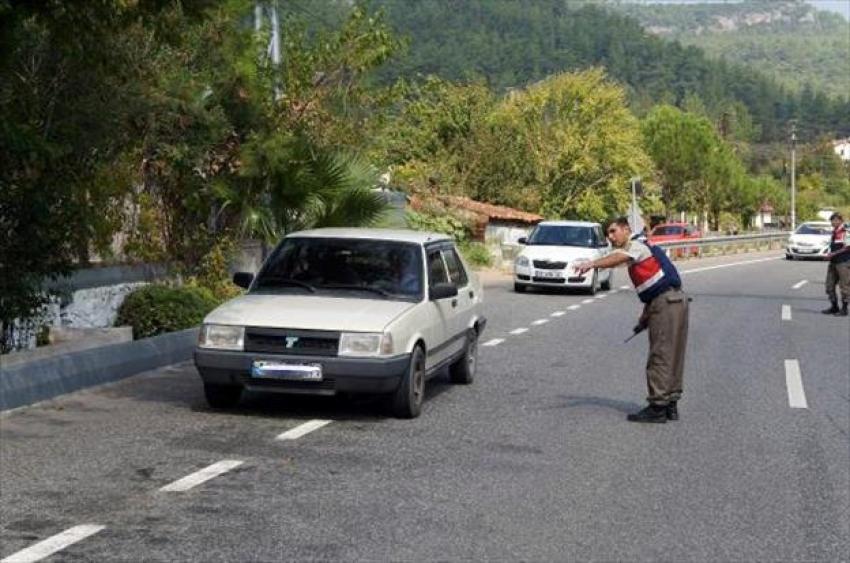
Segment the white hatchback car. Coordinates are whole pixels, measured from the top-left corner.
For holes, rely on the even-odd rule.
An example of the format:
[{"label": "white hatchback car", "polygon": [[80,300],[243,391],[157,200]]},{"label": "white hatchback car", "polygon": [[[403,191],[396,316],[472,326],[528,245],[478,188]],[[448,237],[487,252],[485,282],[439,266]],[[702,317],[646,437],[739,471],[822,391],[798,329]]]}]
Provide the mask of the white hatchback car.
[{"label": "white hatchback car", "polygon": [[790,260],[804,258],[824,259],[829,250],[829,245],[833,228],[829,222],[807,222],[802,224],[790,235],[786,245],[786,259]]},{"label": "white hatchback car", "polygon": [[597,259],[610,253],[611,247],[599,223],[576,221],[545,221],[537,224],[528,237],[519,239],[524,246],[515,260],[514,275],[514,287],[516,292],[523,292],[529,287],[584,288],[594,295],[598,289],[609,290],[613,282],[613,269],[595,270],[589,275],[581,276],[573,270],[570,264],[580,259]]},{"label": "white hatchback car", "polygon": [[466,267],[451,239],[441,234],[379,229],[320,229],[288,234],[267,258],[256,276],[245,272],[234,274],[234,282],[249,291],[219,306],[205,318],[194,357],[210,406],[223,408],[237,404],[244,389],[286,393],[330,395],[342,392],[388,394],[396,416],[413,417],[420,415],[426,379],[446,366],[455,383],[472,383],[476,368],[478,338],[487,323],[482,313],[482,289],[475,275]]}]

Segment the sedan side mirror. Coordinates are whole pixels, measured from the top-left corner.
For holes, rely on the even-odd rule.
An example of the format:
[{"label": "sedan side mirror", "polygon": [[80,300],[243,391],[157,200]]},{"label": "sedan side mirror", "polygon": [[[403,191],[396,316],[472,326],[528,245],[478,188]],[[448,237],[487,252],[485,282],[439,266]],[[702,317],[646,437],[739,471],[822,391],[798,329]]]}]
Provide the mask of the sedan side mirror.
[{"label": "sedan side mirror", "polygon": [[254,274],[247,272],[236,272],[233,277],[233,283],[238,286],[245,289],[249,288],[254,278]]},{"label": "sedan side mirror", "polygon": [[430,288],[429,295],[429,299],[433,301],[458,296],[458,289],[456,285],[452,283],[438,283]]},{"label": "sedan side mirror", "polygon": [[518,238],[517,242],[522,245],[526,245],[527,243],[527,237],[521,237],[519,238]]}]

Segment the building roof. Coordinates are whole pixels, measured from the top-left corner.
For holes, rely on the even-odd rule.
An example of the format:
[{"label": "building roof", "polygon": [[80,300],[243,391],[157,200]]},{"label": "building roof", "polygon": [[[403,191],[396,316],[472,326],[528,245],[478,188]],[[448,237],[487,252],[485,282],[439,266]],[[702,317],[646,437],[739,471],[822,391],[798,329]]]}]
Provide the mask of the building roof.
[{"label": "building roof", "polygon": [[597,222],[584,221],[572,220],[548,220],[540,223],[540,225],[547,226],[563,226],[586,227],[590,227],[601,226],[601,224]]},{"label": "building roof", "polygon": [[533,213],[526,212],[509,207],[497,205],[476,201],[467,197],[459,196],[444,196],[442,199],[451,205],[485,216],[489,219],[533,224],[541,221],[543,217]]},{"label": "building roof", "polygon": [[403,229],[357,228],[323,228],[289,233],[286,238],[293,237],[328,238],[381,240],[423,244],[440,240],[453,240],[448,235],[440,233],[418,231]]}]

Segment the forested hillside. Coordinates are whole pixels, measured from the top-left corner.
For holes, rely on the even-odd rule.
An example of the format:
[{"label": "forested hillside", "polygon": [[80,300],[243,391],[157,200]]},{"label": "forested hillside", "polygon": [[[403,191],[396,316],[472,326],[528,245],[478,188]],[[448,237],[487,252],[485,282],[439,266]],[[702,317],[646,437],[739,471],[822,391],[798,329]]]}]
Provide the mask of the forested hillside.
[{"label": "forested hillside", "polygon": [[759,71],[791,89],[800,92],[807,86],[814,91],[837,97],[846,97],[850,91],[850,22],[835,13],[820,11],[800,1],[751,1],[734,4],[686,4],[678,5],[636,4],[611,0],[608,7],[638,20],[648,32],[663,38],[699,47],[712,57],[746,65]]},{"label": "forested hillside", "polygon": [[792,94],[771,78],[746,67],[710,59],[699,49],[665,41],[646,32],[635,19],[606,11],[603,7],[560,0],[471,0],[460,2],[445,0],[374,0],[370,5],[383,8],[393,29],[410,37],[409,54],[383,70],[385,78],[434,73],[451,80],[481,76],[498,91],[525,86],[553,73],[580,69],[595,65],[604,67],[610,77],[626,85],[631,105],[639,116],[655,104],[664,102],[682,106],[688,98],[699,100],[712,115],[722,115],[735,102],[743,103],[760,129],[760,141],[774,141],[786,138],[788,119],[799,119],[801,134],[810,139],[823,134],[850,135],[850,102],[846,99],[829,99],[821,93]]}]

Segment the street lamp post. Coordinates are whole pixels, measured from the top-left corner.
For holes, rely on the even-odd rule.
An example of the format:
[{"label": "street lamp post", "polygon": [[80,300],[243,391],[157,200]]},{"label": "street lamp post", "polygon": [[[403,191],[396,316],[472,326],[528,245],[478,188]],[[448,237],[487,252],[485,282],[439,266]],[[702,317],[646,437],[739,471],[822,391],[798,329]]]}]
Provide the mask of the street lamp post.
[{"label": "street lamp post", "polygon": [[796,213],[795,200],[796,196],[795,173],[796,143],[797,138],[796,135],[796,126],[792,123],[791,144],[791,229],[792,231],[796,229]]}]

